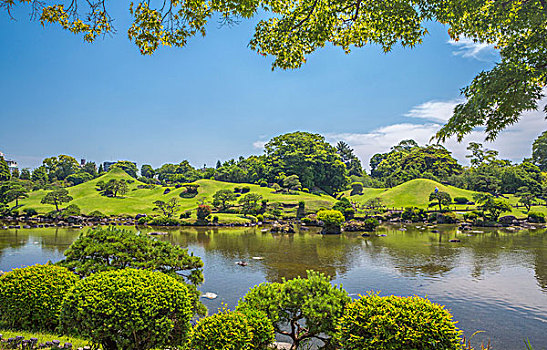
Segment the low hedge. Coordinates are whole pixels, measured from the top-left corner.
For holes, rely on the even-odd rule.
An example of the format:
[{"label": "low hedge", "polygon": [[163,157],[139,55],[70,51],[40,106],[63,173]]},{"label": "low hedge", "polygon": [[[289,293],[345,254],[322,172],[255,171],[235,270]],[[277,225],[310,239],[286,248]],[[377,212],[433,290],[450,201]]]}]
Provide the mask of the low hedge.
[{"label": "low hedge", "polygon": [[47,264],[30,266],[23,268],[15,269],[0,276],[0,321],[9,328],[23,330],[54,330],[58,325],[58,320],[64,296],[79,280],[78,276],[64,267]]},{"label": "low hedge", "polygon": [[138,350],[176,346],[183,344],[189,332],[192,313],[191,297],[186,286],[174,278],[159,272],[133,269],[124,269],[93,274],[79,282],[67,295],[62,306],[61,320],[64,327],[70,332],[74,332],[101,345],[103,350],[115,350],[119,349]]},{"label": "low hedge", "polygon": [[409,349],[432,350],[462,350],[461,331],[457,329],[450,313],[441,306],[433,303],[426,299],[415,296],[411,297],[403,297],[393,296],[381,297],[375,294],[369,294],[349,304],[337,324],[335,338],[341,349],[346,350],[405,350]]}]

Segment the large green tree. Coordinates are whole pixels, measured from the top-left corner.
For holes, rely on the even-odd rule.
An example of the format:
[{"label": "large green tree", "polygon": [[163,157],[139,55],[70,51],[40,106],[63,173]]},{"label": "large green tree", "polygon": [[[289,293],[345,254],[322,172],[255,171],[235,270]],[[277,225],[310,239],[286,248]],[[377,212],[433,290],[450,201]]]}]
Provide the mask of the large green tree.
[{"label": "large green tree", "polygon": [[383,180],[387,186],[394,186],[409,180],[419,178],[427,178],[442,181],[451,176],[461,172],[462,168],[447,149],[439,145],[418,146],[413,140],[404,140],[397,145],[391,148],[391,151],[387,153],[374,155],[371,161],[371,175],[376,178]]},{"label": "large green tree", "polygon": [[288,175],[298,175],[300,181],[304,187],[312,189],[318,188],[329,194],[333,194],[346,188],[348,181],[348,173],[345,165],[337,153],[335,148],[325,141],[323,136],[306,132],[294,132],[275,137],[265,145],[265,150],[268,161],[274,173],[284,173]]},{"label": "large green tree", "polygon": [[[135,43],[143,55],[150,55],[161,45],[183,47],[192,36],[206,34],[206,27],[210,19],[219,16],[224,23],[231,23],[240,18],[261,17],[248,47],[265,56],[270,55],[274,58],[272,68],[292,69],[301,67],[309,54],[327,45],[339,47],[347,53],[368,44],[377,44],[387,53],[396,45],[410,48],[422,43],[432,22],[444,23],[451,39],[469,38],[479,43],[494,44],[500,54],[500,60],[491,70],[480,72],[462,92],[467,100],[456,107],[453,116],[437,135],[441,141],[455,134],[459,139],[478,126],[486,126],[487,138],[492,139],[505,127],[518,121],[522,112],[537,108],[547,82],[547,0],[439,0],[345,1],[321,0],[187,1],[140,1],[127,3],[133,20],[127,31],[129,39]],[[115,32],[114,21],[108,11],[109,5],[106,0],[0,0],[0,6],[11,15],[13,7],[21,3],[27,3],[32,10],[32,18],[37,18],[43,24],[56,23],[66,30],[83,36],[85,41],[92,42],[99,37]]]},{"label": "large green tree", "polygon": [[534,163],[543,171],[547,171],[547,131],[544,131],[539,137],[534,140],[532,148],[532,158]]},{"label": "large green tree", "polygon": [[337,152],[340,156],[345,165],[348,170],[349,175],[362,176],[363,174],[362,166],[360,161],[354,153],[354,150],[346,143],[340,140],[336,145]]},{"label": "large green tree", "polygon": [[50,157],[43,160],[43,165],[48,175],[49,181],[63,180],[70,175],[73,174],[80,169],[80,165],[75,158],[67,155],[60,155],[57,157]]}]

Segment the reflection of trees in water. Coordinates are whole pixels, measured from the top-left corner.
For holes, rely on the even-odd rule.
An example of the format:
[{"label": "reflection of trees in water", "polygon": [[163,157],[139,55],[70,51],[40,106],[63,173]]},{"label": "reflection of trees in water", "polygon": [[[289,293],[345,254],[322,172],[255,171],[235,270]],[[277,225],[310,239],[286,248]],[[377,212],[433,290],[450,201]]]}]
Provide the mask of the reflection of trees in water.
[{"label": "reflection of trees in water", "polygon": [[388,264],[406,276],[416,276],[420,274],[428,276],[441,276],[445,273],[450,271],[455,267],[459,255],[459,251],[447,243],[449,239],[455,238],[455,228],[443,227],[439,229],[440,233],[435,233],[425,230],[420,230],[411,226],[407,226],[405,231],[401,231],[396,227],[389,226],[380,228],[377,232],[379,234],[386,234],[385,238],[372,236],[362,245],[374,264],[381,266]]},{"label": "reflection of trees in water", "polygon": [[[405,275],[414,276],[421,274],[428,276],[441,276],[458,266],[464,258],[470,268],[472,277],[479,278],[487,272],[497,272],[504,264],[513,263],[534,268],[536,280],[542,289],[547,290],[547,253],[546,230],[510,232],[502,229],[480,229],[483,233],[476,234],[458,233],[455,226],[439,226],[440,233],[434,233],[408,225],[405,231],[399,231],[397,226],[380,227],[377,234],[386,233],[386,237],[361,238],[358,233],[345,233],[341,235],[323,236],[311,232],[283,235],[261,232],[259,228],[180,228],[159,230],[170,232],[168,236],[155,236],[161,239],[186,247],[198,246],[229,261],[249,260],[254,256],[265,257],[255,266],[262,266],[267,281],[280,281],[283,277],[288,278],[305,275],[307,269],[314,269],[332,276],[346,273],[359,258],[365,257],[373,264],[380,266],[391,266]],[[39,229],[0,230],[0,259],[7,249],[20,249],[28,243],[41,242],[41,249],[60,255],[79,235],[79,230],[63,228],[45,228]],[[462,243],[447,243],[452,238],[459,238]],[[154,231],[146,228],[143,233]]]},{"label": "reflection of trees in water", "polygon": [[5,253],[5,249],[19,249],[27,243],[28,239],[28,235],[22,234],[20,230],[15,229],[15,230],[9,229],[11,230],[0,230],[0,259],[2,259]]},{"label": "reflection of trees in water", "polygon": [[62,254],[67,247],[78,237],[80,231],[75,229],[57,228],[44,228],[40,229],[16,229],[2,230],[0,234],[0,258],[6,249],[21,249],[26,245],[30,243],[39,242],[43,251],[44,250],[58,254]]},{"label": "reflection of trees in water", "polygon": [[181,234],[173,234],[161,239],[185,246],[196,242],[207,251],[222,255],[224,259],[231,261],[245,260],[249,261],[254,256],[264,257],[260,262],[267,280],[272,282],[279,281],[283,278],[292,278],[298,276],[305,276],[308,269],[313,269],[332,276],[346,272],[351,263],[353,254],[358,248],[353,238],[342,235],[322,236],[307,232],[285,235],[266,232],[254,228],[236,229],[197,229],[193,228],[181,230]]},{"label": "reflection of trees in water", "polygon": [[[387,227],[380,229],[377,233],[385,233],[387,237],[374,237],[368,238],[369,242],[363,246],[375,264],[381,264],[387,261],[396,269],[406,275],[415,276],[420,273],[429,276],[441,276],[445,273],[450,271],[462,263],[457,261],[463,259],[470,264],[472,277],[479,278],[486,272],[498,272],[505,265],[512,262],[517,265],[529,267],[533,266],[538,284],[545,289],[547,285],[547,258],[546,230],[524,230],[517,232],[511,232],[503,229],[479,228],[484,233],[474,233],[458,232],[455,226],[438,226],[439,233],[435,233],[425,230],[419,230],[412,226],[406,226],[407,231],[399,231],[397,227]],[[455,238],[460,239],[461,243],[449,243],[448,241]]]}]

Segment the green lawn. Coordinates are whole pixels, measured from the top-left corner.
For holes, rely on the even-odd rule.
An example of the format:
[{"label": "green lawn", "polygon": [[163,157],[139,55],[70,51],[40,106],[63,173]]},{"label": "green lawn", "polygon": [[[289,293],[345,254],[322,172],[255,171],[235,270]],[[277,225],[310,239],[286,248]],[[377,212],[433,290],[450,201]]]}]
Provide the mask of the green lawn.
[{"label": "green lawn", "polygon": [[401,208],[411,206],[427,208],[429,203],[429,194],[434,191],[436,186],[441,191],[449,193],[452,198],[459,197],[465,197],[471,200],[474,192],[450,186],[444,185],[435,181],[426,179],[414,179],[392,188],[387,189],[365,188],[363,194],[348,197],[350,200],[363,205],[368,200],[377,197],[381,198],[384,204],[389,207]]},{"label": "green lawn", "polygon": [[[295,194],[275,194],[272,189],[252,184],[230,183],[203,179],[195,182],[200,185],[197,196],[193,198],[181,198],[180,193],[186,190],[182,188],[155,186],[151,189],[138,189],[137,187],[144,184],[132,178],[120,169],[115,169],[96,179],[79,185],[68,188],[69,194],[75,199],[68,204],[75,204],[79,206],[83,214],[87,214],[97,209],[107,215],[120,215],[125,214],[133,216],[140,213],[147,214],[158,213],[153,211],[153,202],[157,200],[167,200],[174,197],[178,199],[181,205],[180,212],[195,209],[202,198],[207,202],[212,202],[214,193],[222,188],[232,190],[236,187],[248,186],[252,193],[258,193],[271,202],[279,202],[289,204],[296,204],[300,201],[305,201],[307,211],[311,212],[323,207],[331,207],[335,201],[332,197],[324,195],[320,196],[303,192]],[[121,198],[103,197],[96,189],[96,183],[101,180],[106,182],[111,179],[118,179],[135,180],[129,186],[129,192]],[[18,202],[23,206],[18,209],[32,208],[41,213],[45,213],[54,210],[55,206],[39,203],[47,191],[40,190],[29,193],[29,197]],[[218,214],[220,221],[248,221],[246,219],[234,214]],[[163,194],[166,188],[170,189],[169,194]]]}]

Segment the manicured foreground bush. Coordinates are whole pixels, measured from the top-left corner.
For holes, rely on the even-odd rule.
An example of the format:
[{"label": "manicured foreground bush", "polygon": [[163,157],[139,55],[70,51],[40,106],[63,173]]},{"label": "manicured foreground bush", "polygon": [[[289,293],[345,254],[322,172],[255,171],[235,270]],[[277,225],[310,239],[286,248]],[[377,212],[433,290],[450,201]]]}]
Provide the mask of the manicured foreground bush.
[{"label": "manicured foreground bush", "polygon": [[124,269],[94,274],[80,281],[67,295],[63,303],[61,317],[62,324],[70,332],[74,332],[101,345],[104,350],[144,350],[159,347],[182,345],[189,333],[192,314],[191,298],[186,286],[175,279],[162,273],[135,269]]},{"label": "manicured foreground bush", "polygon": [[224,310],[224,311],[202,319],[197,324],[194,328],[189,343],[189,348],[195,350],[215,350],[219,349],[228,350],[240,350],[263,349],[269,344],[274,341],[274,330],[271,321],[267,318],[266,314],[255,310],[246,310],[245,312]]},{"label": "manicured foreground bush", "polygon": [[0,322],[10,328],[24,330],[52,330],[56,328],[64,296],[79,280],[77,275],[62,266],[49,265],[36,265],[13,270],[0,276]]},{"label": "manicured foreground bush", "polygon": [[381,297],[375,294],[369,294],[348,305],[344,314],[338,321],[335,338],[342,350],[406,350],[410,349],[431,350],[444,349],[442,350],[462,350],[461,331],[457,329],[450,313],[441,306],[419,297],[401,297],[393,296]]}]

